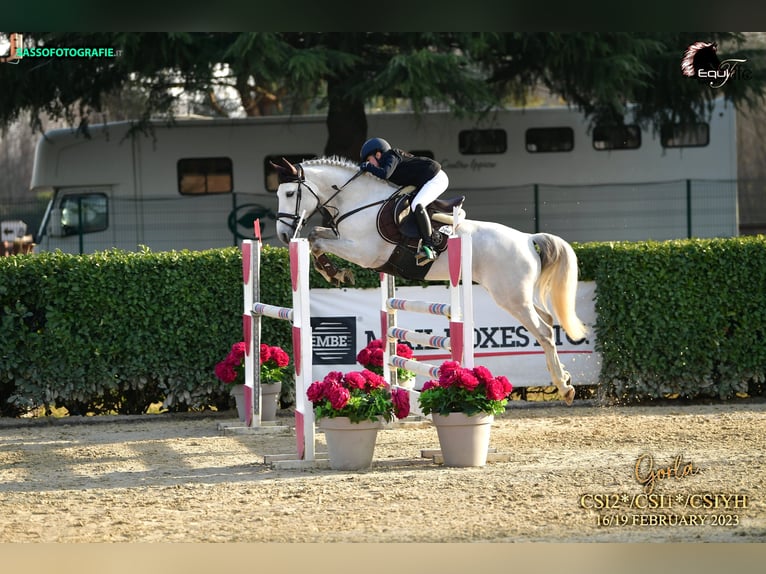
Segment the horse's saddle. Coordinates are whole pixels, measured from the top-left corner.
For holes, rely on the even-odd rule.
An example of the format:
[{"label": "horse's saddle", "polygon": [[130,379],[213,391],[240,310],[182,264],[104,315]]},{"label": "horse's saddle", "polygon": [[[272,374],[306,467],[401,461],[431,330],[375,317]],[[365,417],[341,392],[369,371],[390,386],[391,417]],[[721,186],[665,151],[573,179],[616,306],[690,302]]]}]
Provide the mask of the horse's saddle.
[{"label": "horse's saddle", "polygon": [[[415,256],[419,248],[420,236],[416,220],[411,208],[411,201],[417,191],[410,187],[395,192],[380,208],[377,218],[377,231],[384,240],[396,246],[389,260],[376,270],[410,279],[419,280],[425,277],[433,262],[421,266],[417,266]],[[466,196],[461,196],[454,198],[436,200],[427,206],[426,210],[430,217],[433,231],[432,240],[437,256],[446,250],[449,236],[452,230],[453,210],[462,206]]]}]

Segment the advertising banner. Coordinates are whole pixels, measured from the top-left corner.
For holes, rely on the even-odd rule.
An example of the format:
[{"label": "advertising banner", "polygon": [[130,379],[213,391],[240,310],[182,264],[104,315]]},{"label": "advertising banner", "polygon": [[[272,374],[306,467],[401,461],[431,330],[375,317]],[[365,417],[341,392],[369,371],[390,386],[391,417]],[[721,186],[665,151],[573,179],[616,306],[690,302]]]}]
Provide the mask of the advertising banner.
[{"label": "advertising banner", "polygon": [[[381,297],[380,289],[357,289],[311,289],[311,319],[313,339],[313,380],[319,380],[331,371],[354,371],[362,368],[356,361],[356,355],[370,341],[381,337],[380,317]],[[507,376],[515,387],[534,386],[549,386],[551,382],[542,348],[525,328],[505,310],[497,306],[482,286],[474,285],[474,348],[475,364],[486,366],[494,374]],[[600,367],[600,356],[595,350],[594,326],[596,318],[594,300],[595,282],[579,282],[576,307],[579,318],[589,327],[589,336],[583,341],[570,341],[559,324],[554,325],[556,346],[560,358],[566,369],[572,374],[573,384],[597,384]],[[434,335],[449,336],[448,320],[444,317],[397,310],[397,326]],[[449,288],[441,284],[424,287],[397,287],[396,298],[443,303],[449,303]],[[447,351],[412,345],[416,360],[438,365],[451,357]],[[419,375],[415,388],[422,386],[426,379]]]}]

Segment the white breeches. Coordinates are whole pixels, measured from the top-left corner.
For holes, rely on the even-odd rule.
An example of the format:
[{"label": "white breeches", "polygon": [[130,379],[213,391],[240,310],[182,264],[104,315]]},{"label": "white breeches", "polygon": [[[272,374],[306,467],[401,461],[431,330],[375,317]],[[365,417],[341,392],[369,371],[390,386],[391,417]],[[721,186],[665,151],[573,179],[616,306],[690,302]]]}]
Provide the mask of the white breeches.
[{"label": "white breeches", "polygon": [[414,211],[415,207],[420,204],[425,207],[439,197],[447,188],[449,184],[449,180],[447,174],[441,169],[432,179],[425,183],[412,201],[411,207]]}]

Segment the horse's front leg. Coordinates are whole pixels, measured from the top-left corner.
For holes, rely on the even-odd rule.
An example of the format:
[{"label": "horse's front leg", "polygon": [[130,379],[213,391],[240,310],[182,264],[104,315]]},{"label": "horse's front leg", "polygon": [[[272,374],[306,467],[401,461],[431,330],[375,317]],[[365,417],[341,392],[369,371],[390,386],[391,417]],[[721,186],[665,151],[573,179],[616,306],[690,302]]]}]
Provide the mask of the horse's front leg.
[{"label": "horse's front leg", "polygon": [[353,272],[347,268],[339,268],[327,257],[326,253],[333,253],[344,259],[349,259],[342,254],[336,251],[335,247],[340,240],[330,228],[315,227],[310,233],[308,237],[314,259],[314,267],[328,282],[336,286],[340,286],[346,283],[355,284],[355,278]]}]

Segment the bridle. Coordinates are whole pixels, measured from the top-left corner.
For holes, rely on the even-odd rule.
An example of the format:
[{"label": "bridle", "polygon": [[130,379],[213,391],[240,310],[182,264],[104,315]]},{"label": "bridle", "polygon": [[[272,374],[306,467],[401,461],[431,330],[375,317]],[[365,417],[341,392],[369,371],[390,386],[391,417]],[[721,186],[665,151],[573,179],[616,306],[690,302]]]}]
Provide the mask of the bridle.
[{"label": "bridle", "polygon": [[[388,198],[358,207],[342,215],[336,207],[329,204],[346,186],[363,173],[361,169],[340,187],[333,185],[332,187],[336,192],[323,202],[318,194],[306,181],[302,164],[296,164],[296,174],[288,174],[282,173],[280,177],[280,183],[297,183],[297,187],[293,194],[297,194],[294,213],[278,212],[276,220],[288,226],[293,232],[294,236],[298,236],[304,221],[311,217],[315,213],[321,213],[323,220],[323,226],[328,227],[339,237],[339,233],[337,228],[341,221],[353,214],[373,206],[385,203]],[[302,191],[303,187],[316,199],[317,207],[309,214],[302,213],[300,208],[302,200]]]}]

